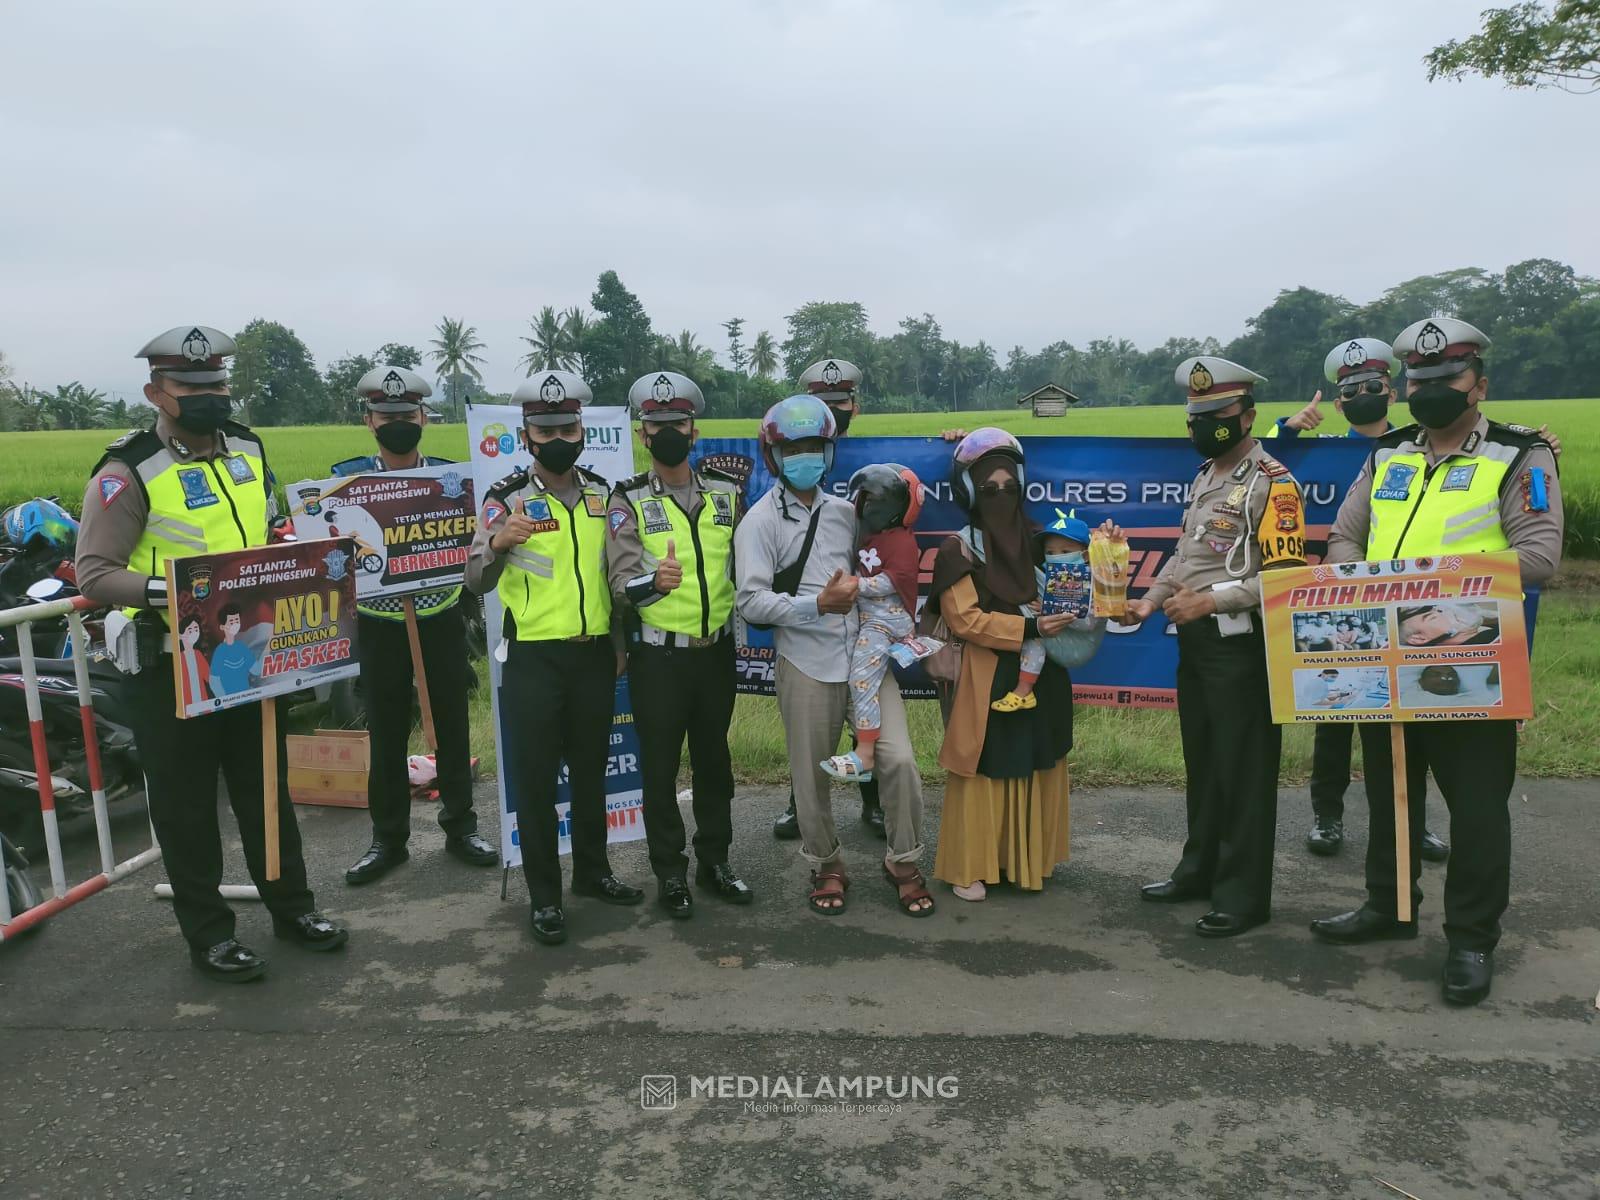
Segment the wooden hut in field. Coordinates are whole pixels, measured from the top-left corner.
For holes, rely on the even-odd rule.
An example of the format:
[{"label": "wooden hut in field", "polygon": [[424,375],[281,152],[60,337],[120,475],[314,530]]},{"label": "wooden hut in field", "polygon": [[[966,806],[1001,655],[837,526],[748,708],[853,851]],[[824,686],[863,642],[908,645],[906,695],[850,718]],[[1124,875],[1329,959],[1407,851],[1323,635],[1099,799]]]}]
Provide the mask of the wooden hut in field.
[{"label": "wooden hut in field", "polygon": [[1065,414],[1069,406],[1080,401],[1078,396],[1054,383],[1048,383],[1022,397],[1017,402],[1018,406],[1031,405],[1034,417],[1057,417]]}]

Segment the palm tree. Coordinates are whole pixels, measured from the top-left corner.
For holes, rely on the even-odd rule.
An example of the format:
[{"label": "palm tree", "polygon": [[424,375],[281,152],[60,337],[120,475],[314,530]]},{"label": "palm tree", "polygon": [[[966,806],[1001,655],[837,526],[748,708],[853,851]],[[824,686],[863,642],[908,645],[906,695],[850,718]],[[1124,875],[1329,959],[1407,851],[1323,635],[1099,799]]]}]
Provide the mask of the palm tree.
[{"label": "palm tree", "polygon": [[106,404],[104,394],[96,390],[85,388],[80,382],[74,381],[68,384],[57,386],[55,393],[47,402],[49,410],[59,429],[91,429],[99,427],[103,421]]},{"label": "palm tree", "polygon": [[568,369],[570,361],[563,324],[551,305],[545,305],[537,316],[529,321],[531,336],[524,336],[520,339],[529,345],[530,350],[519,359],[519,365],[526,365],[526,375],[531,376],[535,371]]},{"label": "palm tree", "polygon": [[751,373],[756,376],[768,376],[775,370],[778,364],[778,355],[771,334],[764,330],[759,332],[749,351],[748,361]]},{"label": "palm tree", "polygon": [[714,362],[714,352],[700,345],[695,334],[688,330],[682,330],[675,341],[664,338],[660,339],[660,346],[663,358],[669,368],[680,373],[701,384],[709,379]]},{"label": "palm tree", "polygon": [[438,366],[437,381],[450,380],[450,394],[455,402],[457,420],[461,419],[461,380],[465,376],[481,383],[481,371],[479,367],[485,360],[475,352],[485,347],[477,338],[475,327],[467,326],[463,319],[444,317],[436,328],[437,337],[431,340],[431,356]]},{"label": "palm tree", "polygon": [[596,323],[576,305],[562,313],[562,331],[570,368],[581,376],[585,373],[588,344],[594,333]]}]

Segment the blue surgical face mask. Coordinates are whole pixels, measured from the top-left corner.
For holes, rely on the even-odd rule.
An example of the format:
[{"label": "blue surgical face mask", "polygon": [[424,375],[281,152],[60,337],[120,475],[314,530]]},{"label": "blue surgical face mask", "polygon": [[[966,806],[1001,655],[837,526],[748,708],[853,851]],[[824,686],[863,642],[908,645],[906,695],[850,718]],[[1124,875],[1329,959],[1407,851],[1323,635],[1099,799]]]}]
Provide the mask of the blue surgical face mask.
[{"label": "blue surgical face mask", "polygon": [[1084,560],[1084,553],[1080,552],[1066,552],[1046,554],[1043,560],[1048,564],[1081,564]]},{"label": "blue surgical face mask", "polygon": [[819,452],[785,455],[782,461],[782,474],[785,481],[797,491],[807,491],[816,487],[823,477],[826,467],[825,455]]}]

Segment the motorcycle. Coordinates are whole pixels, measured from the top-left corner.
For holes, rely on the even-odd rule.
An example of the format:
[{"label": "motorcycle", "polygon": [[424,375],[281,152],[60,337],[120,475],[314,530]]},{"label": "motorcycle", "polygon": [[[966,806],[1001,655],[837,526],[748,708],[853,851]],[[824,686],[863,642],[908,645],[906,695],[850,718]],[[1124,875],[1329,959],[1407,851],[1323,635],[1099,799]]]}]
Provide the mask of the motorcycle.
[{"label": "motorcycle", "polygon": [[[29,871],[29,862],[25,854],[0,832],[0,866],[3,870],[12,919],[43,902],[43,897],[31,878]],[[0,778],[0,792],[6,787],[4,780]],[[38,931],[36,926],[30,933]]]}]

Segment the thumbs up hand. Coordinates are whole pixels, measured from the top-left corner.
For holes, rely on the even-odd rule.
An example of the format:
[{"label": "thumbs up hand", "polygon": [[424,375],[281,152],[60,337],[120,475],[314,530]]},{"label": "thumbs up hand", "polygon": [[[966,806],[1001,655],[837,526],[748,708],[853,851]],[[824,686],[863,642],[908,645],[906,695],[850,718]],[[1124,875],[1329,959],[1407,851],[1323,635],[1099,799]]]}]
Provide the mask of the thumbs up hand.
[{"label": "thumbs up hand", "polygon": [[676,556],[675,539],[669,539],[667,543],[666,555],[660,562],[655,572],[655,590],[663,595],[668,594],[680,586],[682,581],[682,568]]},{"label": "thumbs up hand", "polygon": [[1320,405],[1322,398],[1322,393],[1319,389],[1315,394],[1310,403],[1298,412],[1285,420],[1286,427],[1292,428],[1302,431],[1312,431],[1321,424],[1325,418],[1320,411]]},{"label": "thumbs up hand", "polygon": [[847,576],[843,570],[839,568],[832,576],[817,596],[817,607],[819,612],[841,614],[849,612],[855,605],[860,580],[854,575]]},{"label": "thumbs up hand", "polygon": [[490,542],[491,549],[498,553],[503,553],[516,546],[523,544],[536,533],[534,521],[527,516],[525,502],[520,495],[515,502],[514,507],[507,513],[502,526],[492,534]]}]

